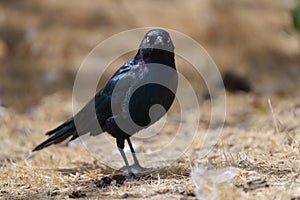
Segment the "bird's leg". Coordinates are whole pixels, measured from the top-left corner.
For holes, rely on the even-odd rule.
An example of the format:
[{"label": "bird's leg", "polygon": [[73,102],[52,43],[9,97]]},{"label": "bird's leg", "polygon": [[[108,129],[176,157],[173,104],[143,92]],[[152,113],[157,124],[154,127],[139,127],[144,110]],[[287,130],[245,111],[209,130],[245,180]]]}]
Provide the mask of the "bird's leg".
[{"label": "bird's leg", "polygon": [[130,167],[126,156],[123,149],[119,148],[118,148],[124,161],[125,162],[128,173],[128,178],[131,178],[135,180],[139,180],[139,177],[138,177],[132,172],[131,167]]},{"label": "bird's leg", "polygon": [[132,171],[125,153],[123,149],[124,149],[124,144],[125,140],[123,139],[117,138],[117,143],[118,149],[125,163],[127,171],[128,171],[129,177],[130,178],[132,178],[136,180],[139,180],[139,178],[135,176],[135,175]]},{"label": "bird's leg", "polygon": [[127,141],[129,145],[132,155],[134,162],[133,166],[132,164],[131,166],[131,170],[135,171],[136,172],[144,172],[148,170],[152,170],[152,168],[145,168],[141,166],[137,158],[135,151],[131,142],[130,138],[126,138]]},{"label": "bird's leg", "polygon": [[141,168],[143,168],[139,163],[138,159],[137,159],[135,151],[131,142],[130,138],[127,138],[127,141],[129,145],[133,158],[134,162],[134,167]]},{"label": "bird's leg", "polygon": [[128,171],[129,174],[131,171],[128,161],[123,149],[119,148],[118,148],[121,155],[125,163],[126,167],[126,168]]}]

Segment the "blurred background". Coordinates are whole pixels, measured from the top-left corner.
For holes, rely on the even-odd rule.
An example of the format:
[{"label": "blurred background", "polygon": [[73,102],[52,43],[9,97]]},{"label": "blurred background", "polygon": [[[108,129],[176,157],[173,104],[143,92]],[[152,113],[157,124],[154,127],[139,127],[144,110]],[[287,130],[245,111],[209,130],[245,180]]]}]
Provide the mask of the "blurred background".
[{"label": "blurred background", "polygon": [[155,26],[173,29],[188,35],[200,43],[206,49],[223,73],[233,72],[240,75],[242,80],[249,83],[254,94],[262,95],[297,96],[298,92],[300,69],[299,45],[300,35],[293,21],[292,12],[296,7],[298,1],[290,0],[194,0],[181,1],[177,0],[153,1],[140,1],[136,0],[128,1],[107,0],[99,1],[73,1],[69,0],[59,1],[50,0],[46,1],[36,0],[27,1],[15,0],[0,0],[0,106],[22,113],[26,113],[40,103],[43,98],[55,93],[59,93],[70,100],[75,75],[82,61],[95,46],[112,35],[129,29],[150,26]]}]

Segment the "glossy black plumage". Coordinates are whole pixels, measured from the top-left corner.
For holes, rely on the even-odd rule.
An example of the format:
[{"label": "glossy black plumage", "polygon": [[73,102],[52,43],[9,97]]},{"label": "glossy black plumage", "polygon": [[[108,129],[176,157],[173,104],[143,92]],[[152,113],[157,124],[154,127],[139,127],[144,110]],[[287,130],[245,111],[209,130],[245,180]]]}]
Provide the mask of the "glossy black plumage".
[{"label": "glossy black plumage", "polygon": [[[125,155],[123,151],[125,139],[127,140],[133,154],[135,162],[138,166],[138,162],[134,154],[130,139],[131,136],[140,130],[149,126],[157,121],[167,112],[174,101],[178,78],[176,71],[174,56],[174,46],[170,37],[166,31],[159,29],[154,29],[147,32],[141,43],[136,56],[124,64],[112,77],[108,82],[85,107],[74,116],[58,127],[46,133],[50,138],[36,147],[33,151],[42,149],[52,144],[56,144],[70,138],[70,142],[83,134],[90,133],[90,135],[96,135],[106,131],[116,139],[117,145],[125,162],[129,172],[131,172]],[[149,111],[152,106],[158,104],[165,110],[159,109],[154,111],[150,117]],[[131,119],[137,126],[129,124]],[[94,125],[99,124],[101,129]],[[91,115],[94,111],[97,115]],[[123,128],[122,124],[126,125]]]}]

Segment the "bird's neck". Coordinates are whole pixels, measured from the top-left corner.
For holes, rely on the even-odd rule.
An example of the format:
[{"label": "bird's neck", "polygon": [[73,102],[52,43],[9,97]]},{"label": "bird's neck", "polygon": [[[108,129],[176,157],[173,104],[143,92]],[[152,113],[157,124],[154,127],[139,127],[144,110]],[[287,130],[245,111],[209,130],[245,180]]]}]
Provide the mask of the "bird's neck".
[{"label": "bird's neck", "polygon": [[156,63],[166,65],[170,67],[175,68],[174,52],[164,50],[160,49],[144,49],[142,50],[140,49],[136,56],[137,61],[138,60],[142,60],[146,63],[144,64],[152,63]]}]

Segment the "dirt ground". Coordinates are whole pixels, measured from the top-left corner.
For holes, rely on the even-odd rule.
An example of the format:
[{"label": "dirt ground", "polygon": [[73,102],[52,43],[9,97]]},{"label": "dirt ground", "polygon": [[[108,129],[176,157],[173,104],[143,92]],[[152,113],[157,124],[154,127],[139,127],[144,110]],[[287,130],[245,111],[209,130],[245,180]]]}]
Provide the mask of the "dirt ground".
[{"label": "dirt ground", "polygon": [[[0,199],[117,199],[122,198],[149,199],[194,199],[202,192],[196,189],[195,180],[190,175],[193,168],[204,167],[210,170],[217,170],[232,166],[240,170],[234,178],[222,183],[205,185],[205,194],[208,198],[227,199],[300,199],[300,101],[298,88],[300,81],[300,33],[293,29],[291,18],[291,11],[297,1],[289,0],[237,0],[137,1],[69,1],[29,1],[5,0],[0,2],[0,179]],[[31,150],[46,138],[45,132],[55,127],[72,115],[72,92],[74,80],[78,69],[83,60],[97,44],[116,33],[138,27],[161,27],[177,30],[191,37],[203,46],[215,62],[222,73],[232,69],[250,82],[252,88],[252,92],[226,92],[226,118],[222,133],[217,139],[217,142],[204,158],[198,146],[192,146],[190,156],[182,156],[159,170],[142,173],[139,181],[129,179],[120,184],[116,181],[104,187],[100,187],[98,183],[101,178],[121,173],[117,170],[109,167],[93,156],[79,141],[73,143],[53,146],[32,154]],[[207,130],[210,118],[210,101],[202,98],[200,102],[201,116],[199,123],[200,131]],[[193,72],[179,66],[180,70],[192,84],[197,94],[202,97],[206,90],[202,82],[194,76]],[[162,131],[161,140],[171,140],[172,134],[179,122],[175,120]],[[148,144],[147,148],[154,149],[160,146],[154,142]],[[112,72],[108,70],[103,79],[110,77]],[[176,109],[169,114],[176,117]]]}]

